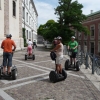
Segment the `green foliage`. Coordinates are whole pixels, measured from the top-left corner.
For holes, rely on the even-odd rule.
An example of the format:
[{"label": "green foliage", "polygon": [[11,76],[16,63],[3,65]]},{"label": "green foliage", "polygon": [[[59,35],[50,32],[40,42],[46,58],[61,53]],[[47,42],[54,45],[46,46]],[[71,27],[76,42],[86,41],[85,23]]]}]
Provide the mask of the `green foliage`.
[{"label": "green foliage", "polygon": [[25,28],[22,28],[23,35],[24,41],[24,47],[26,47],[27,46],[25,33]]},{"label": "green foliage", "polygon": [[40,25],[38,30],[38,34],[42,35],[44,38],[45,39],[50,40],[48,41],[52,41],[54,37],[61,36],[63,39],[63,43],[65,44],[69,41],[71,36],[74,35],[75,35],[76,30],[78,32],[82,32],[86,35],[90,34],[90,33],[87,27],[83,26],[82,23],[87,17],[83,14],[82,15],[82,11],[83,5],[81,4],[79,4],[77,0],[76,1],[68,0],[59,0],[59,4],[55,10],[55,13],[58,17],[58,21],[56,22],[53,20],[51,20],[47,21],[47,23],[43,25]]}]

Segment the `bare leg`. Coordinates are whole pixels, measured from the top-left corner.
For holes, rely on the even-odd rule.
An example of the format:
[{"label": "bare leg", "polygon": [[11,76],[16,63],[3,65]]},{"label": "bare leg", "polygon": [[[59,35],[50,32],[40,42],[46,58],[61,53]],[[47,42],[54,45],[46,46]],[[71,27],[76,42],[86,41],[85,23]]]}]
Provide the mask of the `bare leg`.
[{"label": "bare leg", "polygon": [[4,66],[3,69],[3,73],[6,73],[6,66]]},{"label": "bare leg", "polygon": [[57,72],[59,75],[59,66],[60,65],[56,64]]},{"label": "bare leg", "polygon": [[62,73],[62,67],[60,63],[59,66],[59,72]]},{"label": "bare leg", "polygon": [[7,67],[8,73],[12,72],[11,71],[11,67]]}]

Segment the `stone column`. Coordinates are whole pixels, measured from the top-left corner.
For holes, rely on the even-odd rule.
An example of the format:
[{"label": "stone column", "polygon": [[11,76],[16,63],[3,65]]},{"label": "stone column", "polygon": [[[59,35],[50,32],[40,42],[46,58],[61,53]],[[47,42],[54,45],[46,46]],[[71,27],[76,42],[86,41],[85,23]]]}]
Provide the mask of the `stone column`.
[{"label": "stone column", "polygon": [[9,0],[4,0],[4,36],[9,33]]}]

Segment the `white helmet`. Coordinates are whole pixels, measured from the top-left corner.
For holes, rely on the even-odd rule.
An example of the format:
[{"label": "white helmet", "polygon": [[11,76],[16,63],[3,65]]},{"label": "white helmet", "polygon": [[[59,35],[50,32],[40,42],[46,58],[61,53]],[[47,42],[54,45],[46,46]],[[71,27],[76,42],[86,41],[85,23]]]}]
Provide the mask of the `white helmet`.
[{"label": "white helmet", "polygon": [[62,40],[62,37],[58,36],[57,38],[58,40]]},{"label": "white helmet", "polygon": [[75,36],[70,37],[73,38],[75,39]]}]

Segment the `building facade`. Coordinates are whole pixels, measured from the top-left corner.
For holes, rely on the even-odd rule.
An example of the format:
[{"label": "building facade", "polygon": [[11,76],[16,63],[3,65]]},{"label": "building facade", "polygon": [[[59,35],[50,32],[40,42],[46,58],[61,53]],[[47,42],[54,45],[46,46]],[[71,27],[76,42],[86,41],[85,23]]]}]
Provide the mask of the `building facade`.
[{"label": "building facade", "polygon": [[[6,34],[12,34],[12,38],[15,42],[17,47],[17,51],[18,49],[22,49],[23,48],[23,44],[22,31],[22,4],[21,6],[22,2],[21,0],[0,0],[0,24],[1,22],[0,29],[0,45],[3,39],[5,39]],[[2,51],[1,47],[0,49],[0,53]]]},{"label": "building facade", "polygon": [[29,38],[30,39],[31,39],[33,43],[34,40],[37,41],[37,34],[38,20],[38,14],[34,4],[33,0],[22,0],[22,28],[25,28],[25,34],[27,42]]},{"label": "building facade", "polygon": [[76,35],[78,41],[82,50],[84,51],[85,48],[87,48],[87,51],[94,54],[98,54],[96,55],[100,54],[100,11],[96,11],[98,12],[93,12],[95,13],[91,12],[91,14],[87,15],[87,20],[83,21],[83,25],[87,27],[88,27],[89,31],[90,31],[90,35],[86,35],[83,33],[78,32]]}]

